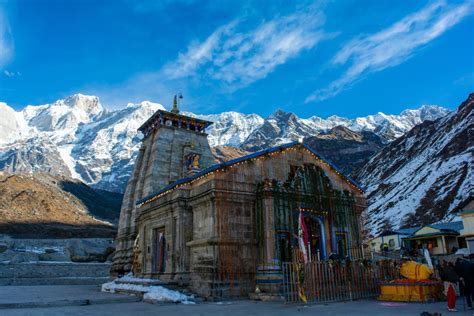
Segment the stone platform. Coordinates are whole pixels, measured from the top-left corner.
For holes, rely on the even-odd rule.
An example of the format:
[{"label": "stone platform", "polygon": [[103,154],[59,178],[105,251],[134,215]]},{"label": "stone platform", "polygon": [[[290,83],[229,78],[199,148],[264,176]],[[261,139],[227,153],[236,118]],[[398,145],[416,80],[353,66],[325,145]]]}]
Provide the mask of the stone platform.
[{"label": "stone platform", "polygon": [[74,286],[0,286],[0,315],[2,309],[49,307],[78,306],[102,304],[130,303],[137,302],[141,300],[140,298],[116,294],[100,293],[100,286],[94,285],[76,285]]},{"label": "stone platform", "polygon": [[83,263],[61,262],[40,262],[7,263],[0,263],[0,285],[82,285],[101,284],[111,280],[109,276],[111,265],[110,263]]}]

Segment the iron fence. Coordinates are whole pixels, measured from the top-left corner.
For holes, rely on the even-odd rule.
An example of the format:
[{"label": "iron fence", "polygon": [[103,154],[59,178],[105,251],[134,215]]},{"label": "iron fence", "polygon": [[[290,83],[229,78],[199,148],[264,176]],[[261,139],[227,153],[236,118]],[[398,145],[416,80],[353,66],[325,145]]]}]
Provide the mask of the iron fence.
[{"label": "iron fence", "polygon": [[380,282],[399,278],[399,263],[395,261],[375,262],[368,260],[355,260],[351,261],[315,261],[304,264],[296,262],[287,262],[282,264],[283,270],[283,291],[286,302],[294,302],[303,301],[303,295],[308,302],[323,302],[346,301],[355,299],[373,297],[379,294]]}]

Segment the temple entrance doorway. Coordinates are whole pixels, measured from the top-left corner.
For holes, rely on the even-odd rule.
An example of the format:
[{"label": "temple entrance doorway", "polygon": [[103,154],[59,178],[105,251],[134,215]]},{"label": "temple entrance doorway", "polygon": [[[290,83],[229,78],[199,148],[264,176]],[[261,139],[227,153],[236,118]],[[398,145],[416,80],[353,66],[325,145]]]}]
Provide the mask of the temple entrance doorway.
[{"label": "temple entrance doorway", "polygon": [[343,258],[347,256],[348,256],[348,252],[347,237],[345,232],[337,232],[336,235],[336,242],[337,252],[340,257]]},{"label": "temple entrance doorway", "polygon": [[322,221],[317,217],[313,215],[305,215],[305,222],[308,232],[308,244],[309,242],[308,250],[311,255],[311,260],[321,260],[325,258],[325,247],[324,228],[322,225]]},{"label": "temple entrance doorway", "polygon": [[157,273],[162,273],[165,271],[166,255],[166,247],[165,228],[158,228],[153,230],[153,261],[152,272]]}]

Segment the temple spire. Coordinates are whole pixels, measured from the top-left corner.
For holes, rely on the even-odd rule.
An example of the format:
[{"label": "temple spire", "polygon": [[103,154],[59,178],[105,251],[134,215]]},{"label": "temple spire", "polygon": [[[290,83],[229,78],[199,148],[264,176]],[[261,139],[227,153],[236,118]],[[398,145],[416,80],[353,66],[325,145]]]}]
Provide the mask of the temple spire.
[{"label": "temple spire", "polygon": [[178,114],[179,112],[177,101],[177,95],[174,95],[173,104],[173,110],[172,108],[171,112],[174,113]]}]

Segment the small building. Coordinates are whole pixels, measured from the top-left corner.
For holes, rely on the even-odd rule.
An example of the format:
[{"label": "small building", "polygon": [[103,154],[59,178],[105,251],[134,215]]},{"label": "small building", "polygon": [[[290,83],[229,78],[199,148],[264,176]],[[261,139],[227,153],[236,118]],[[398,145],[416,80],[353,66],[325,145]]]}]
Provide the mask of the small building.
[{"label": "small building", "polygon": [[460,220],[456,222],[433,224],[423,226],[419,228],[410,235],[402,238],[405,246],[410,249],[415,250],[428,249],[432,255],[446,255],[455,253],[458,248],[459,250],[458,237],[463,228],[463,224]]},{"label": "small building", "polygon": [[461,207],[461,210],[458,215],[462,218],[463,228],[460,232],[460,236],[458,237],[460,245],[464,246],[461,248],[467,248],[469,253],[472,254],[474,253],[474,200],[471,196]]},{"label": "small building", "polygon": [[374,238],[369,241],[369,245],[372,252],[378,252],[382,250],[384,244],[387,244],[389,251],[395,251],[400,250],[403,244],[403,238],[409,236],[419,229],[419,227],[414,228],[409,228],[394,230],[388,230],[384,231],[378,236]]}]

